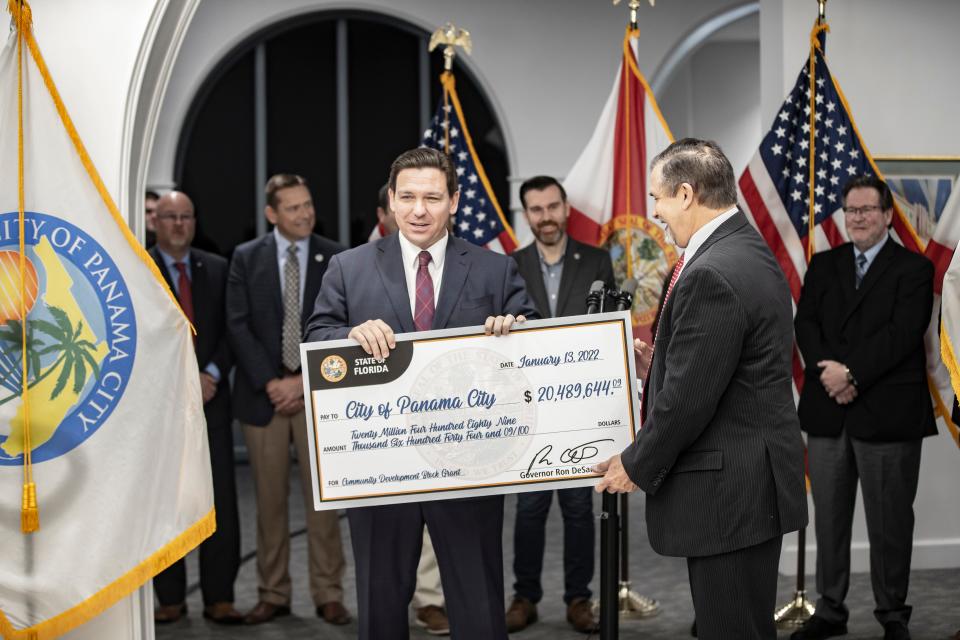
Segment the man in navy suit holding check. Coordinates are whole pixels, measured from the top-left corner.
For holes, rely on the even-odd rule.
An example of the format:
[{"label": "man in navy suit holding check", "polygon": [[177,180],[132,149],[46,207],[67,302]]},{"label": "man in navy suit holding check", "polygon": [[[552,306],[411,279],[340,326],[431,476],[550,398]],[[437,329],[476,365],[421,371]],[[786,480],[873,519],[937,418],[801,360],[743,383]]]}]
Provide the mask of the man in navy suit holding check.
[{"label": "man in navy suit holding check", "polygon": [[[451,236],[447,228],[458,207],[459,191],[455,168],[447,156],[433,149],[419,148],[402,153],[391,166],[388,192],[400,232],[333,256],[324,277],[313,314],[306,327],[307,342],[353,338],[373,357],[384,359],[396,345],[395,333],[478,325],[483,324],[488,335],[506,335],[514,323],[537,315],[513,260]],[[502,555],[503,496],[494,496],[348,509],[356,566],[361,639],[389,640],[409,638],[407,607],[413,595],[424,522],[434,542],[449,613],[451,633],[455,638],[487,640],[506,639]]]}]

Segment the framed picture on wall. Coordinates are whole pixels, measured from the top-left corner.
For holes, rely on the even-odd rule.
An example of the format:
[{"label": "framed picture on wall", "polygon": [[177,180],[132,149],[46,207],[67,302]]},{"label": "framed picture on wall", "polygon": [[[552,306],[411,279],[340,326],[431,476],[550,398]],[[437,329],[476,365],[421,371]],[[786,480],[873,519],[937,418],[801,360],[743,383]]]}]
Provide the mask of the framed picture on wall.
[{"label": "framed picture on wall", "polygon": [[873,158],[894,194],[894,198],[901,210],[908,218],[924,243],[929,241],[943,213],[945,205],[953,189],[957,188],[958,175],[960,175],[960,156],[939,156],[935,157],[913,156],[877,156]]}]

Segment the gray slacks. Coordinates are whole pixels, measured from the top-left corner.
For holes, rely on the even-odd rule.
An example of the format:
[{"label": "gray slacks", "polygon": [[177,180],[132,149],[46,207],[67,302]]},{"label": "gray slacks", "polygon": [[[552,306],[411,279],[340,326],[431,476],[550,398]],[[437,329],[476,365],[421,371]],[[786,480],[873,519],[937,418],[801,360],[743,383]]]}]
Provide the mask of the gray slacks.
[{"label": "gray slacks", "polygon": [[874,615],[881,624],[891,621],[909,622],[911,607],[905,604],[909,580],[914,522],[913,504],[917,491],[922,441],[870,442],[849,437],[844,430],[837,438],[810,436],[808,440],[809,472],[815,511],[815,528],[817,544],[817,562],[816,585],[820,595],[815,614],[831,622],[846,622],[849,614],[844,602],[849,586],[851,535],[858,479],[862,490],[870,550],[871,583],[876,605]]}]

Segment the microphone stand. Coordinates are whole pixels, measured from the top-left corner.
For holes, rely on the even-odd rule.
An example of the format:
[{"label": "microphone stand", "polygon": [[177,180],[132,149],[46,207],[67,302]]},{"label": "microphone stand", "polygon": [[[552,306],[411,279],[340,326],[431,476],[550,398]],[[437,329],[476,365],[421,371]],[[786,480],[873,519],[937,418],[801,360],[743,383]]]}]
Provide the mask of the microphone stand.
[{"label": "microphone stand", "polygon": [[[659,613],[659,604],[655,600],[632,591],[629,570],[629,494],[621,494],[619,498],[620,544],[620,570],[618,594],[618,605],[619,615],[622,619],[651,617]],[[632,308],[633,299],[632,290],[621,290],[612,296],[617,303],[616,310],[628,310]]]},{"label": "microphone stand", "polygon": [[[599,623],[601,640],[617,640],[619,636],[618,596],[619,570],[618,561],[620,548],[618,506],[617,495],[605,491],[602,496],[601,524],[600,573],[600,610]],[[600,299],[599,311],[602,312],[606,296],[604,292]]]}]

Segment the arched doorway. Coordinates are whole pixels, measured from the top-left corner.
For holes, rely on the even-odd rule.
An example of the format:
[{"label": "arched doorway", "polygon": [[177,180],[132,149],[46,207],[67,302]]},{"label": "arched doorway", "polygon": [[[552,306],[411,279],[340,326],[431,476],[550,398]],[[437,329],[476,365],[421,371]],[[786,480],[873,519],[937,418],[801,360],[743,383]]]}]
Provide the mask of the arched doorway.
[{"label": "arched doorway", "polygon": [[[266,178],[277,172],[301,173],[309,181],[317,209],[317,232],[353,247],[365,241],[374,224],[377,191],[387,178],[390,163],[401,151],[416,146],[440,96],[441,58],[425,53],[429,32],[396,18],[364,11],[324,11],[280,21],[255,33],[222,58],[195,95],[179,135],[174,174],[176,185],[193,196],[198,212],[198,241],[226,255],[238,244],[264,231],[262,189]],[[478,152],[500,201],[509,202],[508,159],[501,128],[489,101],[468,69],[457,67],[458,90]]]}]

